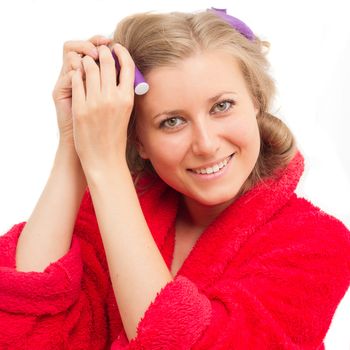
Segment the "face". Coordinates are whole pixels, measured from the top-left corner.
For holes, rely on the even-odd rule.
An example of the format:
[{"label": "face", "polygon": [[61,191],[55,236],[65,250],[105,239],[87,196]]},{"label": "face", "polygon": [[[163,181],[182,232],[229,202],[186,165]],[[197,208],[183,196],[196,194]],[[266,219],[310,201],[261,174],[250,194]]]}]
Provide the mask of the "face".
[{"label": "face", "polygon": [[139,155],[145,159],[149,159],[161,179],[170,186],[184,195],[186,199],[208,206],[213,206],[232,202],[254,167],[259,154],[260,144],[259,132],[256,117],[258,110],[254,105],[237,62],[231,55],[221,52],[207,52],[198,54],[182,61],[175,67],[161,67],[153,70],[145,77],[150,86],[149,92],[145,95],[138,97],[135,102]]}]

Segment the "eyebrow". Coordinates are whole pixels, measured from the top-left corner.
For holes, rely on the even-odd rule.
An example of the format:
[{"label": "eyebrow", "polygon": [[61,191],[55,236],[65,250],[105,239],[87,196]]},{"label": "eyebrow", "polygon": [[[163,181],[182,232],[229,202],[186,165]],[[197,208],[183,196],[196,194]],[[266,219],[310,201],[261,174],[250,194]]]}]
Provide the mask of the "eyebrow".
[{"label": "eyebrow", "polygon": [[[155,115],[152,119],[156,119],[158,117],[162,115],[171,114],[177,114],[185,112],[183,111],[185,110],[178,109],[176,110],[166,110]],[[218,94],[214,96],[209,98],[207,101],[210,102],[214,102],[219,99],[222,95],[227,94],[232,94],[237,95],[235,92],[231,91],[223,91]]]}]

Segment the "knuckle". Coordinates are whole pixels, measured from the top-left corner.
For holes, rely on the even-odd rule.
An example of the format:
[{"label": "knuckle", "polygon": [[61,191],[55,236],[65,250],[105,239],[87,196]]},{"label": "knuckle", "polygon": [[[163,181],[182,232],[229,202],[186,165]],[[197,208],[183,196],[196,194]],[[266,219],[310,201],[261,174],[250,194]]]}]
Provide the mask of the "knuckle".
[{"label": "knuckle", "polygon": [[70,40],[63,43],[63,51],[66,55],[71,52],[72,52],[78,55],[82,55],[81,51],[85,54],[89,54],[95,47],[95,45],[90,41],[74,41]]},{"label": "knuckle", "polygon": [[93,64],[94,62],[94,60],[89,56],[84,56],[84,59],[83,57],[82,61],[86,70],[91,71],[95,69],[96,67],[97,69],[97,65]]},{"label": "knuckle", "polygon": [[84,115],[77,113],[76,113],[74,117],[74,122],[77,127],[80,128],[84,125],[84,121],[85,121]]},{"label": "knuckle", "polygon": [[114,60],[112,56],[112,54],[110,50],[107,46],[103,45],[102,44],[99,48],[99,59],[104,61],[107,62],[114,62]]},{"label": "knuckle", "polygon": [[95,45],[91,42],[89,41],[85,41],[84,43],[86,50],[86,52],[89,52],[87,51],[92,52],[90,51],[95,49]]},{"label": "knuckle", "polygon": [[112,40],[104,36],[100,35],[96,35],[92,37],[89,40],[92,44],[96,45],[100,45],[106,43],[108,43]]},{"label": "knuckle", "polygon": [[110,94],[109,94],[101,97],[98,103],[95,107],[97,110],[97,108],[103,111],[108,115],[109,114],[115,114],[115,112],[117,112],[119,108],[114,95]]},{"label": "knuckle", "polygon": [[54,100],[56,100],[57,96],[57,88],[55,87],[52,92],[51,95]]},{"label": "knuckle", "polygon": [[65,54],[65,58],[67,61],[72,59],[74,56],[74,52],[70,51]]},{"label": "knuckle", "polygon": [[113,105],[113,101],[111,97],[112,96],[106,95],[100,97],[98,105],[103,109],[110,109]]},{"label": "knuckle", "polygon": [[87,63],[92,63],[94,61],[93,58],[87,55],[83,57],[82,60]]},{"label": "knuckle", "polygon": [[129,94],[122,94],[120,98],[122,105],[126,108],[128,108],[126,109],[132,108],[134,101],[134,97]]},{"label": "knuckle", "polygon": [[96,43],[100,38],[102,36],[98,35],[95,35],[91,37],[87,40],[92,43]]},{"label": "knuckle", "polygon": [[111,95],[106,101],[106,106],[110,111],[115,112],[118,110],[118,106],[115,100]]},{"label": "knuckle", "polygon": [[66,53],[65,57],[65,61],[68,63],[76,62],[81,60],[81,56],[75,52],[71,51],[70,51]]},{"label": "knuckle", "polygon": [[94,99],[87,103],[87,110],[88,110],[92,113],[93,113],[97,112],[100,108],[101,104],[97,99]]},{"label": "knuckle", "polygon": [[74,112],[74,117],[76,122],[81,125],[85,122],[86,122],[87,112],[85,108],[76,108]]},{"label": "knuckle", "polygon": [[63,50],[64,52],[68,52],[72,46],[74,42],[75,41],[70,41],[72,40],[64,42],[63,46]]}]

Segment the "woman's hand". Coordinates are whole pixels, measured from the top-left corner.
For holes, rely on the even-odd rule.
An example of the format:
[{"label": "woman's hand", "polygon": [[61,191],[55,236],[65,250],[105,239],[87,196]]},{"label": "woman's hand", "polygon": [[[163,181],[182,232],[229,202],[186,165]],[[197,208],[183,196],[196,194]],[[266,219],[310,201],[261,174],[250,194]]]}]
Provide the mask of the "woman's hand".
[{"label": "woman's hand", "polygon": [[[72,97],[73,131],[75,148],[87,177],[92,173],[105,170],[121,162],[125,162],[125,158],[127,135],[127,129],[134,102],[134,85],[135,65],[127,49],[116,43],[112,49],[115,53],[121,66],[121,71],[119,75],[119,82],[117,86],[117,74],[114,59],[110,48],[104,45],[99,47],[99,65],[89,56],[85,56],[82,60],[84,71],[77,70],[72,77]],[[83,71],[86,77],[85,86],[83,79]]]},{"label": "woman's hand", "polygon": [[57,115],[57,119],[60,135],[60,142],[66,144],[72,145],[74,150],[73,128],[72,119],[72,77],[76,69],[83,69],[82,60],[82,55],[87,55],[95,59],[98,59],[98,51],[96,46],[104,44],[109,44],[112,40],[99,35],[97,35],[86,41],[69,41],[64,43],[63,52],[63,63],[61,71],[52,93],[52,95],[55,105]]}]

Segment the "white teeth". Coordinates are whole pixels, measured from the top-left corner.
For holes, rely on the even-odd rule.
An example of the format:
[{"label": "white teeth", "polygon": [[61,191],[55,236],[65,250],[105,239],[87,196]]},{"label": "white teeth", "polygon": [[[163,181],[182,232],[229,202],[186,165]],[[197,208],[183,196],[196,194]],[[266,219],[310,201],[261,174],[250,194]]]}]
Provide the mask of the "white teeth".
[{"label": "white teeth", "polygon": [[199,174],[210,174],[218,172],[221,169],[226,166],[231,157],[228,157],[223,161],[217,164],[212,167],[205,168],[196,170],[192,170],[196,173]]}]

